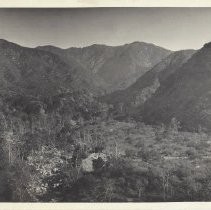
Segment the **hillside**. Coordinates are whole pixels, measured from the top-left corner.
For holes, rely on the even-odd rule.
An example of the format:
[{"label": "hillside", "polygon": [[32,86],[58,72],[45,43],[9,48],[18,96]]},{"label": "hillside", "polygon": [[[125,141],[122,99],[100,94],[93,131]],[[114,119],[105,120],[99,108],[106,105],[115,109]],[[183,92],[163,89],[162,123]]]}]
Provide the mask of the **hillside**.
[{"label": "hillside", "polygon": [[[115,105],[113,108],[96,100],[97,90],[96,83],[91,83],[92,75],[97,75],[87,69],[73,57],[65,57],[61,50],[50,46],[49,50],[26,48],[0,39],[0,174],[0,201],[11,202],[158,202],[209,201],[211,197],[209,188],[211,151],[210,134],[205,131],[209,129],[211,100],[210,94],[211,74],[211,44],[206,44],[200,51],[185,50],[172,53],[157,64],[138,79],[133,85],[122,91],[117,91],[99,99]],[[119,113],[115,117],[114,109]],[[187,130],[180,130],[181,126]]]},{"label": "hillside", "polygon": [[[39,47],[35,48],[37,49],[55,54],[55,55],[59,56],[60,59],[71,66],[74,62],[76,64],[74,65],[80,66],[80,69],[77,69],[75,72],[77,75],[78,80],[82,81],[83,80],[84,81],[86,85],[88,85],[92,86],[92,92],[98,95],[104,94],[106,88],[108,88],[107,85],[104,80],[100,78],[97,74],[93,74],[92,70],[91,72],[90,70],[90,66],[86,63],[81,62],[76,55],[74,56],[66,50],[53,46],[41,46],[43,47]],[[83,87],[83,82],[81,84]],[[77,51],[76,54],[77,55]]]},{"label": "hillside", "polygon": [[141,115],[144,121],[151,123],[169,123],[173,117],[180,121],[183,128],[191,130],[211,129],[211,114],[210,116],[211,99],[210,95],[211,89],[211,43],[208,43],[201,49],[196,53],[183,65],[173,74],[169,78],[163,82],[157,91],[155,95],[146,102],[142,108],[141,106],[137,109],[140,117]]},{"label": "hillside", "polygon": [[82,89],[86,89],[96,91],[96,87],[94,87],[93,83],[88,79],[90,79],[87,75],[86,70],[82,66],[72,59],[68,59],[68,63],[60,59],[60,57],[52,53],[43,51],[41,50],[23,47],[7,41],[2,39],[0,42],[0,51],[1,79],[1,84],[14,84],[14,80],[17,84],[23,85],[23,83],[30,83],[30,85],[37,82],[41,83],[35,87],[43,90],[42,85],[51,85],[61,83],[60,87],[65,86],[69,88]]},{"label": "hillside", "polygon": [[195,52],[194,50],[184,50],[180,51],[177,51],[171,54],[167,57],[165,58],[142,76],[133,84],[129,87],[124,90],[120,91],[117,91],[102,97],[99,99],[110,104],[111,104],[115,105],[118,109],[118,107],[122,107],[121,109],[127,112],[134,108],[139,106],[145,103],[149,98],[153,96],[162,83],[166,81],[171,74],[175,74],[173,73],[186,62]]},{"label": "hillside", "polygon": [[41,110],[47,113],[56,110],[62,112],[66,111],[65,115],[68,116],[67,112],[72,116],[79,114],[88,112],[87,109],[92,109],[96,108],[94,104],[93,95],[97,89],[82,73],[86,71],[81,66],[74,61],[67,63],[60,59],[60,57],[52,53],[30,48],[22,47],[13,43],[4,40],[0,40],[0,89],[1,111],[6,112],[11,112],[18,115],[23,112],[29,114],[38,114]]},{"label": "hillside", "polygon": [[58,55],[68,62],[68,60],[74,59],[93,74],[96,82],[108,92],[112,92],[112,91],[125,88],[135,82],[138,77],[142,75],[160,61],[172,52],[165,49],[154,45],[142,42],[135,42],[130,44],[124,44],[126,45],[111,47],[113,46],[99,45],[95,44],[87,47],[81,48],[72,48],[64,49],[56,48],[52,46],[47,46],[37,47],[40,49],[52,52]]}]

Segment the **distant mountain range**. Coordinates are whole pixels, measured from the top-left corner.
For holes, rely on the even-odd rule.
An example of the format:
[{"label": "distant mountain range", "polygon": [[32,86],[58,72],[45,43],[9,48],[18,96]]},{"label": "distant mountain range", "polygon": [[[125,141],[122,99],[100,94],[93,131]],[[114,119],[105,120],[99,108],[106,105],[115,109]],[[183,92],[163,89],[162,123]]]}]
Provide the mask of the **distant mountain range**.
[{"label": "distant mountain range", "polygon": [[22,113],[26,113],[29,115],[39,114],[42,109],[46,113],[55,110],[61,112],[65,115],[68,115],[68,111],[72,116],[77,116],[82,113],[86,115],[89,108],[93,109],[93,97],[95,94],[99,94],[100,88],[96,87],[92,82],[92,77],[89,77],[86,70],[79,64],[75,61],[69,59],[67,63],[57,55],[50,52],[37,49],[23,47],[5,40],[0,40],[0,111],[8,112],[17,115]]},{"label": "distant mountain range", "polygon": [[183,128],[188,130],[211,129],[211,43],[205,44],[203,48],[197,51],[193,50],[184,50],[173,52],[149,43],[137,42],[114,47],[102,45],[94,45],[82,48],[74,48],[62,49],[52,46],[45,46],[34,48],[23,47],[5,40],[0,40],[0,94],[1,102],[8,103],[17,108],[21,103],[24,108],[25,101],[29,104],[37,100],[45,105],[50,104],[57,107],[75,107],[71,110],[74,114],[76,109],[80,111],[80,103],[84,104],[84,111],[93,102],[97,96],[100,102],[112,104],[118,112],[124,115],[132,115],[137,120],[142,120],[146,123],[152,124],[169,123],[173,117],[180,121]]},{"label": "distant mountain range", "polygon": [[87,77],[86,72],[82,66],[75,61],[71,60],[67,63],[60,59],[58,55],[48,52],[37,49],[22,47],[18,45],[4,40],[0,40],[0,86],[6,88],[12,88],[16,89],[19,88],[29,93],[34,95],[43,93],[49,94],[54,93],[60,89],[65,88],[72,90],[86,89],[95,91],[96,89],[90,81],[91,79]]},{"label": "distant mountain range", "polygon": [[60,56],[61,59],[67,62],[67,63],[73,59],[86,69],[88,72],[92,74],[98,87],[104,88],[105,92],[111,92],[119,89],[123,89],[127,87],[133,83],[142,75],[150,69],[164,58],[172,52],[170,51],[155,45],[142,42],[134,42],[134,43],[122,45],[123,46],[115,46],[115,47],[103,45],[97,45],[97,44],[82,48],[75,48],[61,49],[56,47],[50,46],[44,46],[36,48],[39,49],[51,52]]}]

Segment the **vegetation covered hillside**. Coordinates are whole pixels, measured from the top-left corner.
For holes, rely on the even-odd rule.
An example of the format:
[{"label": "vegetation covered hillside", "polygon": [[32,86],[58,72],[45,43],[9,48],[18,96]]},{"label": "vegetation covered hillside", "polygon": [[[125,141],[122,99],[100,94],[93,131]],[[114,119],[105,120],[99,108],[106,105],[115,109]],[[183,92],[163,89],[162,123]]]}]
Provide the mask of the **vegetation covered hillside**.
[{"label": "vegetation covered hillside", "polygon": [[[33,202],[149,202],[182,201],[210,201],[211,196],[210,192],[211,144],[211,136],[202,126],[198,126],[197,130],[185,131],[183,119],[187,116],[197,116],[202,113],[206,114],[204,119],[209,120],[209,54],[210,48],[209,44],[191,57],[193,51],[175,53],[171,56],[176,59],[168,59],[154,67],[151,71],[143,76],[150,74],[148,82],[153,85],[158,79],[160,85],[152,96],[147,99],[142,110],[138,104],[135,110],[137,118],[123,115],[121,121],[117,120],[112,105],[103,103],[96,99],[96,84],[89,84],[89,76],[83,76],[84,67],[79,64],[72,58],[71,62],[54,53],[39,49],[25,48],[1,39],[0,44],[0,167],[0,201]],[[165,116],[171,116],[170,120],[150,121],[160,115],[151,115],[161,108],[160,99],[156,98],[162,93],[166,103],[165,112],[160,119],[165,119]],[[176,118],[181,115],[167,115],[175,108],[173,101],[177,106],[177,110],[183,110],[184,118]],[[202,111],[191,114],[192,108],[199,103]],[[184,110],[184,103],[190,108],[186,113]],[[168,87],[168,94],[164,94],[164,87]],[[185,102],[179,104],[174,100],[175,95],[180,102]],[[142,115],[145,121],[140,120]],[[194,120],[191,125],[198,122]],[[183,88],[184,93],[178,88]],[[156,109],[150,109],[156,105]],[[153,102],[153,106],[149,105]]]},{"label": "vegetation covered hillside", "polygon": [[156,92],[154,96],[149,99],[143,106],[138,108],[137,111],[143,118],[144,121],[148,123],[161,123],[159,122],[168,123],[174,117],[181,122],[183,128],[194,131],[200,130],[202,128],[206,130],[210,131],[211,120],[210,115],[210,109],[211,71],[211,45],[209,42],[201,49],[196,53],[183,65],[162,84]]},{"label": "vegetation covered hillside", "polygon": [[[99,117],[104,109],[106,113],[106,107],[94,100],[92,89],[92,84],[84,83],[84,78],[78,78],[77,74],[81,71],[80,65],[67,63],[60,59],[57,55],[36,49],[22,47],[13,43],[2,40],[0,42],[0,72],[1,76],[0,85],[0,118],[1,128],[0,132],[1,140],[1,173],[2,175],[0,183],[2,201],[27,201],[32,195],[32,200],[38,200],[33,197],[33,189],[23,182],[31,179],[33,169],[27,172],[28,168],[24,167],[30,165],[29,160],[30,154],[42,151],[46,146],[52,148],[65,148],[66,142],[72,142],[71,134],[73,126],[77,127],[83,125],[84,121],[93,121]],[[63,138],[63,133],[66,128],[69,132],[69,137]],[[22,192],[22,188],[27,190],[27,186],[31,189]]]},{"label": "vegetation covered hillside", "polygon": [[[94,123],[89,123],[80,127],[65,124],[62,128],[55,128],[49,132],[46,127],[38,127],[32,132],[24,132],[16,131],[4,133],[4,139],[3,146],[5,164],[2,168],[6,174],[8,182],[8,186],[0,188],[5,191],[1,195],[11,195],[4,200],[23,201],[49,201],[53,202],[57,201],[74,202],[101,202],[166,201],[210,201],[210,190],[209,188],[211,155],[210,136],[202,132],[200,133],[178,132],[179,124],[175,119],[167,126],[148,126],[142,123],[128,122],[121,122],[111,120]],[[89,159],[92,155],[105,154],[106,160],[102,155],[90,162]],[[4,181],[0,184],[5,185]]]},{"label": "vegetation covered hillside", "polygon": [[142,75],[160,61],[171,53],[171,51],[157,46],[155,45],[142,42],[136,42],[132,43],[119,46],[114,46],[99,45],[95,44],[87,47],[81,48],[74,48],[62,49],[51,46],[47,46],[37,47],[39,49],[52,52],[58,55],[63,59],[67,61],[74,59],[80,64],[88,71],[92,74],[94,79],[94,83],[98,84],[98,87],[104,88],[105,92],[111,92],[119,89],[123,89],[135,82],[138,77]]},{"label": "vegetation covered hillside", "polygon": [[114,92],[110,94],[100,97],[100,101],[113,105],[116,111],[120,114],[128,114],[132,112],[135,108],[143,105],[146,101],[152,97],[163,83],[168,80],[169,76],[173,74],[185,63],[186,63],[195,52],[194,50],[184,50],[178,51],[172,53],[156,65],[142,76],[137,79],[137,81],[127,88],[123,90]]}]

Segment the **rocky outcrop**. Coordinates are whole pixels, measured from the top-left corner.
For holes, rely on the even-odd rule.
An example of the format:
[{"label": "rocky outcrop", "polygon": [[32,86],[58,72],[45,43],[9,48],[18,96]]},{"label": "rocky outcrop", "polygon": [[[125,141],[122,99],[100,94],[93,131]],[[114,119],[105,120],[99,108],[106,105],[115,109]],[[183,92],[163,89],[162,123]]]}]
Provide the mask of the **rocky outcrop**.
[{"label": "rocky outcrop", "polygon": [[99,168],[103,168],[108,160],[106,155],[103,153],[94,153],[90,154],[87,158],[82,160],[81,166],[83,171],[86,172],[92,172],[96,169]]}]

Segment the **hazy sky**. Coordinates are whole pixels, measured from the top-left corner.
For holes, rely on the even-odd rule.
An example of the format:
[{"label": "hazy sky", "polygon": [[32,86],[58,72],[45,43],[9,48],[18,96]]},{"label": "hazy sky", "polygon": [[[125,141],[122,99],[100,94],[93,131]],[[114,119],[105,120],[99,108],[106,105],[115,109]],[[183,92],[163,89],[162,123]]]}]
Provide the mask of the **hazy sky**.
[{"label": "hazy sky", "polygon": [[119,45],[136,41],[142,41],[152,43],[173,50],[192,48],[197,49],[202,47],[204,43],[211,41],[211,8],[96,8],[94,9],[0,9],[0,38],[5,39],[26,46],[33,47],[41,45],[54,45],[59,47],[66,48],[73,46],[80,47],[87,46],[95,43],[99,44],[114,45]]}]

